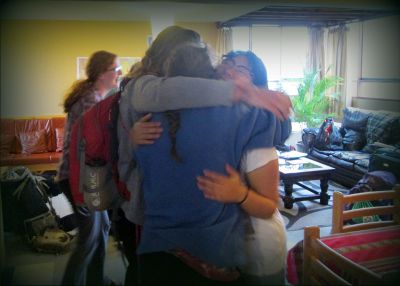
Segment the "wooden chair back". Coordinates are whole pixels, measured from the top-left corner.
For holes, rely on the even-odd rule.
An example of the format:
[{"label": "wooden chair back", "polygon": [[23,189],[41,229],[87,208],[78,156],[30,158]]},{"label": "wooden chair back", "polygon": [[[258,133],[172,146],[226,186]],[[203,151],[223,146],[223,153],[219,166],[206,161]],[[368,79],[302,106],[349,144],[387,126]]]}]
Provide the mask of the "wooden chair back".
[{"label": "wooden chair back", "polygon": [[[355,285],[380,285],[382,282],[381,277],[368,269],[350,260],[323,243],[320,239],[320,229],[316,226],[312,226],[304,228],[304,250],[303,273],[303,285],[344,285],[348,286]],[[332,265],[336,266],[336,272],[333,270]]]},{"label": "wooden chair back", "polygon": [[[349,195],[344,195],[336,190],[333,194],[333,203],[332,226],[332,233],[340,233],[386,226],[397,224],[400,224],[400,184],[397,184],[393,190],[385,191],[377,191],[353,194]],[[373,207],[349,210],[345,210],[345,205],[361,201],[366,201],[383,200],[393,200],[393,205],[383,206],[377,206]],[[392,215],[392,219],[387,221],[366,222],[357,224],[347,225],[344,224],[345,221],[355,218],[368,216],[372,216],[374,215]]]}]

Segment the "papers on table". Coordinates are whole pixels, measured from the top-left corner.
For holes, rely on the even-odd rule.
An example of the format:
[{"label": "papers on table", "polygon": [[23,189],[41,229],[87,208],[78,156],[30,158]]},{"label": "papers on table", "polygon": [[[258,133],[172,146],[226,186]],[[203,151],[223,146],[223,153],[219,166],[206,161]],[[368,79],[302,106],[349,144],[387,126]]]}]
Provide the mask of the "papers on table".
[{"label": "papers on table", "polygon": [[307,153],[304,153],[296,151],[291,151],[287,152],[279,152],[278,157],[279,155],[279,158],[287,160],[291,160],[298,159],[302,157],[306,157],[307,155]]}]

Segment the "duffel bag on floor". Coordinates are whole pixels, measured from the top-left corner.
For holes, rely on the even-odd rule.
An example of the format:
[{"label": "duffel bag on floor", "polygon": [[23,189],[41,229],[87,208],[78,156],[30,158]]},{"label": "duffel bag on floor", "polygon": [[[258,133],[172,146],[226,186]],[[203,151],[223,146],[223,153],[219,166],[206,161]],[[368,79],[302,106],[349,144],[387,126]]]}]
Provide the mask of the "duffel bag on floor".
[{"label": "duffel bag on floor", "polygon": [[379,148],[371,155],[370,160],[369,167],[369,171],[379,171],[377,170],[392,172],[396,177],[398,182],[400,179],[400,149],[384,148]]}]

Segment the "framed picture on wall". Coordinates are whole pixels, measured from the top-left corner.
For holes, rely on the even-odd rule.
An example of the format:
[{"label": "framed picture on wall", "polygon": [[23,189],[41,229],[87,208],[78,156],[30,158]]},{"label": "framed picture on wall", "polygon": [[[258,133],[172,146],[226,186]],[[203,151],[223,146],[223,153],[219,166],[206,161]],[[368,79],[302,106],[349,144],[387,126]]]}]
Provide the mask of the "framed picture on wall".
[{"label": "framed picture on wall", "polygon": [[[128,73],[132,65],[136,63],[141,61],[141,57],[119,57],[119,59],[122,69],[122,74],[125,75]],[[87,57],[77,57],[77,79],[82,79],[86,78],[85,69],[89,58]]]}]

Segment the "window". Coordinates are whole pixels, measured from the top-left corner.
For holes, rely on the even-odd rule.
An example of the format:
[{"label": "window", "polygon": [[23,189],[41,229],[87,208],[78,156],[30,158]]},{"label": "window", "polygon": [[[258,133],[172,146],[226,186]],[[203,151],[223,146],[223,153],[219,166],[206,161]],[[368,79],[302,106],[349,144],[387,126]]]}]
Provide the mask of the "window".
[{"label": "window", "polygon": [[297,88],[303,76],[303,71],[306,67],[306,63],[309,39],[307,27],[266,26],[268,25],[254,25],[250,27],[233,27],[233,50],[252,50],[256,55],[260,57],[266,66],[268,77],[268,84],[270,89],[281,90],[285,91],[288,95],[297,95]]},{"label": "window", "polygon": [[233,49],[236,50],[243,50],[245,51],[250,50],[250,27],[235,27],[232,29],[232,33]]}]

